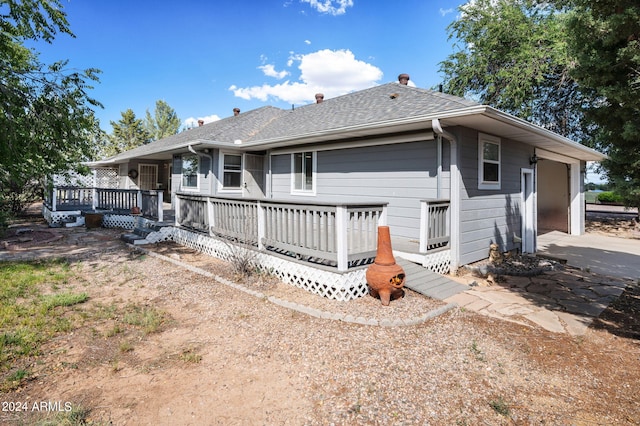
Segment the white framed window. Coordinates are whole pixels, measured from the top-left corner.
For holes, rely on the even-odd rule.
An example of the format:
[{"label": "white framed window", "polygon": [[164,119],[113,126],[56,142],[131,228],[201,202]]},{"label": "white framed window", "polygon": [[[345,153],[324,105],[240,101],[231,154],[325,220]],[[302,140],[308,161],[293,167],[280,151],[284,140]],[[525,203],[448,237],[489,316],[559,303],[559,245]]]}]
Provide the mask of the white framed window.
[{"label": "white framed window", "polygon": [[199,159],[197,155],[193,154],[183,154],[182,157],[182,162],[181,183],[182,189],[187,190],[198,190],[198,181]]},{"label": "white framed window", "polygon": [[222,153],[220,162],[221,166],[220,168],[222,172],[221,186],[221,190],[233,191],[237,191],[241,190],[242,180],[242,154],[236,154]]},{"label": "white framed window", "polygon": [[497,137],[480,133],[478,137],[478,189],[490,189],[499,190],[501,187],[501,140]]},{"label": "white framed window", "polygon": [[316,152],[307,151],[309,152],[297,152],[291,154],[292,167],[291,192],[295,194],[311,195],[315,195],[316,185]]}]

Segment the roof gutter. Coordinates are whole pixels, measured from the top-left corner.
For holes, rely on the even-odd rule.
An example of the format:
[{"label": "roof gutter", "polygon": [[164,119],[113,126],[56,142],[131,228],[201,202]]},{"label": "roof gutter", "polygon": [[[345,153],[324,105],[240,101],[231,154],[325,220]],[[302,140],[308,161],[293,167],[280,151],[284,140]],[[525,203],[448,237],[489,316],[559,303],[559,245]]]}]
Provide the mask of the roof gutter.
[{"label": "roof gutter", "polygon": [[438,118],[434,118],[431,122],[434,133],[450,141],[450,221],[450,241],[451,263],[451,268],[454,272],[458,268],[460,260],[460,230],[460,179],[458,165],[458,141],[455,135],[443,129]]},{"label": "roof gutter", "polygon": [[535,133],[549,139],[568,145],[577,150],[592,157],[589,161],[600,161],[608,158],[608,156],[586,146],[576,142],[542,127],[531,123],[507,113],[501,111],[489,106],[485,106],[485,111],[482,113],[487,116],[519,128],[531,133]]}]

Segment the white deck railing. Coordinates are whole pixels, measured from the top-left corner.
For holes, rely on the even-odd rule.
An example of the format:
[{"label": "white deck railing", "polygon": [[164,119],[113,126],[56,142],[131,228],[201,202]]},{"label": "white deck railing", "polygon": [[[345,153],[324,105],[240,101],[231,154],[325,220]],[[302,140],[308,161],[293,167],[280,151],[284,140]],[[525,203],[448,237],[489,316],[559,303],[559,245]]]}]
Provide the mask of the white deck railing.
[{"label": "white deck railing", "polygon": [[377,239],[377,227],[386,223],[386,203],[341,203],[337,204],[319,203],[299,203],[291,201],[259,200],[199,196],[187,194],[176,194],[176,225],[182,226],[265,250],[313,263],[335,267],[341,272],[353,267],[369,263],[375,258]]},{"label": "white deck railing", "polygon": [[427,253],[428,251],[448,246],[450,239],[449,208],[450,200],[421,200],[420,240],[420,253]]},{"label": "white deck railing", "polygon": [[44,205],[51,211],[82,211],[105,210],[128,214],[134,206],[140,207],[143,216],[160,221],[163,221],[163,191],[146,191],[134,189],[117,189],[82,187],[73,187],[69,186],[59,187],[54,186],[45,192]]}]

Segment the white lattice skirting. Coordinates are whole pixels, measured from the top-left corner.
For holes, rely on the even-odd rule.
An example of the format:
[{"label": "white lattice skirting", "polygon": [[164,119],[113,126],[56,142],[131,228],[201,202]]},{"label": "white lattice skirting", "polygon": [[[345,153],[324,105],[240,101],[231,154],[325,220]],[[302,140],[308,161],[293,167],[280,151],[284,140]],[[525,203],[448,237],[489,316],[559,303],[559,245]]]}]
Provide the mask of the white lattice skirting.
[{"label": "white lattice skirting", "polygon": [[446,275],[450,272],[451,258],[451,250],[443,250],[434,253],[426,254],[422,264],[422,266],[432,271],[442,275]]},{"label": "white lattice skirting", "polygon": [[70,220],[70,218],[75,217],[81,215],[81,211],[52,211],[47,208],[43,206],[43,216],[49,225],[49,226],[53,226],[60,225],[66,221]]},{"label": "white lattice skirting", "polygon": [[103,217],[103,221],[102,226],[106,228],[113,228],[132,229],[135,227],[135,223],[136,217],[128,215],[124,215],[112,214],[105,213]]},{"label": "white lattice skirting", "polygon": [[258,268],[273,274],[284,282],[327,298],[342,301],[352,300],[368,294],[364,268],[344,273],[338,273],[316,268],[295,262],[266,253],[240,247],[209,236],[177,228],[172,228],[173,232],[173,240],[177,243],[227,261],[239,258],[248,258]]}]

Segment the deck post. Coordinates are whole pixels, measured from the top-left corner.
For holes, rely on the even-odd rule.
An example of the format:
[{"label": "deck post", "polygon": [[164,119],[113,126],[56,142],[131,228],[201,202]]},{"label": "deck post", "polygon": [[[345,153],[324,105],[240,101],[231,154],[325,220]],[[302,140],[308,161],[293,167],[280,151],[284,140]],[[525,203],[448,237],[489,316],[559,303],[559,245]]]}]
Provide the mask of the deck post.
[{"label": "deck post", "polygon": [[180,196],[176,195],[174,199],[175,207],[174,222],[174,226],[179,226],[181,217],[180,202],[181,204]]},{"label": "deck post", "polygon": [[57,211],[57,189],[54,185],[52,188],[52,195],[51,200],[52,206],[52,211]]},{"label": "deck post", "polygon": [[383,205],[381,214],[380,215],[378,226],[387,226],[387,204]]},{"label": "deck post", "polygon": [[92,189],[92,210],[97,210],[98,204],[98,192],[97,187],[94,186]]},{"label": "deck post", "polygon": [[142,191],[139,189],[138,188],[136,201],[138,208],[139,206],[142,210]]},{"label": "deck post", "polygon": [[206,211],[207,217],[208,229],[207,231],[210,236],[214,236],[212,229],[216,224],[216,218],[214,205],[213,201],[210,197],[206,197]]},{"label": "deck post", "polygon": [[157,208],[158,222],[162,222],[163,220],[163,191],[157,191],[157,204],[158,204]]},{"label": "deck post", "polygon": [[264,209],[260,200],[258,200],[257,203],[257,240],[259,250],[263,250],[264,246],[263,239],[267,236],[265,235],[266,227],[266,213]]},{"label": "deck post", "polygon": [[419,251],[421,253],[427,253],[428,242],[429,218],[429,211],[428,202],[424,200],[420,200],[420,216]]},{"label": "deck post", "polygon": [[336,239],[337,265],[338,271],[347,271],[348,267],[348,244],[347,240],[348,218],[348,211],[346,205],[338,205],[336,208],[336,214],[335,218],[336,222]]}]

